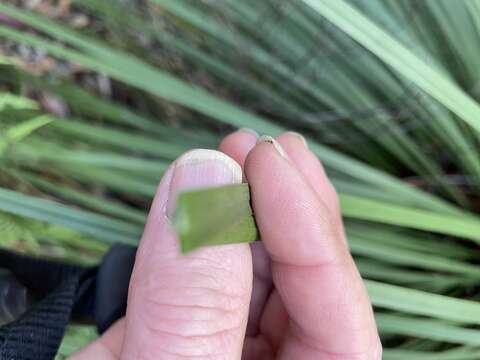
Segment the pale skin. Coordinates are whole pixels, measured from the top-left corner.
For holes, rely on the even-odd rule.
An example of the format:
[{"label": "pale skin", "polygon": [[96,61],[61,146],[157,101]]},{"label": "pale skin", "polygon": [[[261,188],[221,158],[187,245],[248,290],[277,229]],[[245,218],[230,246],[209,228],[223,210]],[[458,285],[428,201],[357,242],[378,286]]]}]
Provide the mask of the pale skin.
[{"label": "pale skin", "polygon": [[[224,138],[218,150],[193,150],[177,159],[163,177],[155,196],[140,244],[130,285],[127,314],[98,339],[79,352],[71,356],[70,360],[159,359],[240,359],[251,360],[262,359],[380,360],[382,350],[368,295],[348,249],[336,194],[321,164],[301,137],[293,133],[282,134],[274,140],[259,141],[252,131],[240,130]],[[250,182],[252,202],[262,241],[252,245],[240,244],[204,248],[185,256],[180,255],[176,235],[168,219],[175,205],[175,195],[181,190],[238,183],[243,180]]]}]

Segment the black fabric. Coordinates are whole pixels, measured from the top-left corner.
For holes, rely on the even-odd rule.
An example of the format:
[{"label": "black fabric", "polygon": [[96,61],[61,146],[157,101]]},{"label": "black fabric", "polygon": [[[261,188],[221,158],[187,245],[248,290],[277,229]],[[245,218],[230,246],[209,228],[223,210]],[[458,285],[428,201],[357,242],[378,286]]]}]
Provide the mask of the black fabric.
[{"label": "black fabric", "polygon": [[36,294],[40,296],[47,294],[53,291],[60,285],[66,281],[72,280],[70,279],[87,269],[84,267],[36,258],[30,257],[6,250],[0,250],[0,268],[7,269],[12,272],[21,283]]},{"label": "black fabric", "polygon": [[124,245],[115,245],[109,252],[100,266],[90,268],[33,258],[6,251],[0,249],[0,267],[9,270],[29,291],[36,300],[32,306],[16,320],[0,328],[0,360],[50,360],[54,358],[60,345],[67,324],[72,319],[95,322],[101,334],[115,321],[125,314],[129,280],[133,266],[136,248]]},{"label": "black fabric", "polygon": [[80,273],[70,275],[71,276],[53,291],[26,311],[20,318],[13,322],[0,328],[0,359],[5,360],[9,359],[28,360],[50,360],[54,358],[60,345],[73,308],[75,303],[77,290],[80,278]]},{"label": "black fabric", "polygon": [[120,245],[114,247],[104,258],[98,272],[96,283],[94,314],[98,331],[102,333],[114,322],[125,314],[127,303],[128,287],[135,260],[136,248]]}]

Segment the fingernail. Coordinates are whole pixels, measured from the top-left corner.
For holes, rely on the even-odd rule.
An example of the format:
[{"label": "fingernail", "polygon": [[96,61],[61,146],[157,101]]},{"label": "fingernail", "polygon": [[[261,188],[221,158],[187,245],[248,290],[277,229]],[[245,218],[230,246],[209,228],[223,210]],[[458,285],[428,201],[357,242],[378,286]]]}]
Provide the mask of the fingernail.
[{"label": "fingernail", "polygon": [[257,141],[257,144],[265,142],[272,144],[279,154],[283,157],[287,159],[288,159],[288,156],[283,148],[273,137],[267,135],[263,135],[259,137]]},{"label": "fingernail", "polygon": [[304,136],[301,134],[297,132],[292,131],[288,131],[287,134],[289,134],[298,138],[304,145],[304,146],[308,148],[308,144]]},{"label": "fingernail", "polygon": [[259,135],[255,130],[248,128],[241,128],[237,131],[245,132],[255,136],[255,138],[259,139]]},{"label": "fingernail", "polygon": [[176,160],[173,170],[169,191],[167,207],[167,216],[170,217],[175,210],[176,198],[179,192],[187,190],[192,190],[197,188],[210,187],[240,183],[242,180],[242,170],[238,163],[226,155],[218,151],[202,149],[197,149],[186,153]]}]

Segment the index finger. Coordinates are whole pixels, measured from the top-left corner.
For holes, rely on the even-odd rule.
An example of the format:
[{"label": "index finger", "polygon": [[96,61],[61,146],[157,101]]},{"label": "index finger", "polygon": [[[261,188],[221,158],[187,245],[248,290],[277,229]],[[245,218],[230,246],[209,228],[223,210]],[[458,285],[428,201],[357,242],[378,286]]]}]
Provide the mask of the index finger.
[{"label": "index finger", "polygon": [[286,359],[298,358],[307,359],[329,358],[336,359],[381,359],[381,350],[372,310],[364,285],[351,257],[346,244],[342,239],[335,218],[339,214],[332,214],[319,195],[312,187],[278,143],[270,137],[252,149],[246,160],[245,171],[251,187],[253,205],[262,239],[272,261],[272,273],[275,285],[290,317],[290,325],[280,357]]}]

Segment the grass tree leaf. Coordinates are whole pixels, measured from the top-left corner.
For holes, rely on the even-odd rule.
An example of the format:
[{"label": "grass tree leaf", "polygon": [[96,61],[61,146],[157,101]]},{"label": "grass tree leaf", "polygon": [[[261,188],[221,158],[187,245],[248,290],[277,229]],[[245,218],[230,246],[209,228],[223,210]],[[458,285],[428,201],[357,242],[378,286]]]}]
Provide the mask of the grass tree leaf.
[{"label": "grass tree leaf", "polygon": [[258,234],[250,202],[250,192],[247,184],[237,185],[183,192],[178,196],[176,210],[173,216],[173,223],[178,234],[182,252],[187,253],[203,246],[249,242],[256,241]]}]

